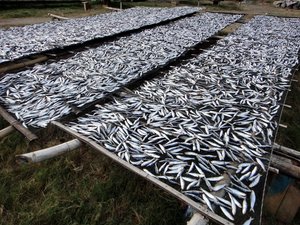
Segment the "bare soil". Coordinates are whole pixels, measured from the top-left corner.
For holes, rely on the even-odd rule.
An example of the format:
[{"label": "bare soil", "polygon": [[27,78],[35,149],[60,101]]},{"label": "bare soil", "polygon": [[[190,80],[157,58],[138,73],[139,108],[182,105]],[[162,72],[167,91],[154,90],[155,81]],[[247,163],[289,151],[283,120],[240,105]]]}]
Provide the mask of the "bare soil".
[{"label": "bare soil", "polygon": [[41,23],[46,22],[51,20],[51,18],[49,17],[28,17],[26,18],[14,18],[0,19],[0,27],[6,27],[17,26],[21,26],[25,25]]},{"label": "bare soil", "polygon": [[273,2],[263,2],[265,1],[253,2],[248,1],[241,3],[236,2],[238,1],[222,1],[219,6],[213,6],[211,2],[212,1],[206,0],[205,1],[201,2],[207,9],[208,11],[225,12],[243,13],[245,14],[256,15],[260,14],[261,15],[272,15],[276,16],[293,17],[300,17],[300,10],[292,9],[277,8],[273,6]]}]

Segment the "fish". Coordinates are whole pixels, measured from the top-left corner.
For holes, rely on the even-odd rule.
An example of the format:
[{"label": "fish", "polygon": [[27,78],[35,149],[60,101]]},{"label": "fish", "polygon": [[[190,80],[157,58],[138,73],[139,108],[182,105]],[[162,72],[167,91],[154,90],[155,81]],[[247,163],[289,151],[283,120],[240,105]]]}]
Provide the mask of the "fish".
[{"label": "fish", "polygon": [[61,21],[53,21],[20,27],[14,27],[6,29],[0,29],[0,36],[2,37],[0,41],[1,48],[0,53],[0,63],[15,60],[21,57],[28,56],[37,53],[65,47],[76,44],[79,44],[96,39],[113,36],[121,33],[138,29],[146,26],[153,25],[166,21],[171,20],[198,12],[200,8],[192,7],[160,8],[139,7],[135,7],[117,12],[111,12],[98,15]]},{"label": "fish", "polygon": [[231,212],[226,211],[228,210],[223,207],[221,205],[220,208],[221,210],[227,218],[231,220],[234,220],[233,216],[229,213]]},{"label": "fish", "polygon": [[255,219],[251,217],[242,224],[244,225],[250,225],[253,220]]},{"label": "fish", "polygon": [[[283,100],[283,95],[287,90],[293,67],[298,64],[297,53],[300,48],[300,31],[291,30],[290,25],[299,20],[277,18],[266,16],[257,16],[232,34],[219,41],[208,50],[162,73],[158,76],[143,82],[140,86],[127,90],[123,89],[112,97],[108,102],[96,106],[94,110],[73,120],[63,123],[73,130],[95,140],[102,146],[109,146],[107,150],[113,152],[126,161],[125,150],[130,153],[130,160],[135,162],[137,168],[149,171],[156,178],[169,185],[198,203],[207,205],[207,208],[234,222],[237,215],[243,214],[247,217],[258,210],[256,200],[260,195],[255,187],[263,184],[268,167],[270,153],[278,125],[279,105]],[[95,122],[107,124],[101,133],[92,126]],[[126,134],[126,141],[128,149],[124,148],[122,135],[115,131],[122,128]],[[289,40],[290,33],[294,34],[295,40]],[[250,218],[244,224],[250,224],[254,218]],[[223,194],[222,198],[217,195],[221,189]],[[270,41],[273,35],[279,38]]]},{"label": "fish", "polygon": [[254,191],[252,189],[250,197],[250,211],[254,212],[254,208],[256,200],[256,196]]},{"label": "fish", "polygon": [[[14,73],[10,73],[0,80],[0,87],[3,92],[0,96],[0,102],[10,112],[18,116],[19,120],[28,126],[33,128],[46,127],[51,121],[60,119],[74,113],[76,114],[96,102],[104,99],[135,81],[143,78],[148,74],[160,68],[184,54],[188,48],[192,47],[212,36],[216,32],[241,17],[238,15],[229,15],[213,13],[206,13],[181,19],[164,25],[142,30],[127,36],[121,37],[94,48],[77,53],[69,58],[50,63],[39,64],[30,69]],[[156,20],[168,19],[179,16],[185,13],[191,13],[190,8],[185,8],[171,10],[153,11]],[[138,15],[148,13],[147,9],[136,10]],[[151,12],[148,18],[143,16],[143,21],[151,20]],[[150,117],[147,122],[154,124]],[[211,24],[206,24],[209,18]],[[162,121],[157,121],[157,127]],[[188,127],[191,131],[196,128]],[[117,30],[114,24],[112,29]],[[159,16],[161,11],[163,15]]]}]

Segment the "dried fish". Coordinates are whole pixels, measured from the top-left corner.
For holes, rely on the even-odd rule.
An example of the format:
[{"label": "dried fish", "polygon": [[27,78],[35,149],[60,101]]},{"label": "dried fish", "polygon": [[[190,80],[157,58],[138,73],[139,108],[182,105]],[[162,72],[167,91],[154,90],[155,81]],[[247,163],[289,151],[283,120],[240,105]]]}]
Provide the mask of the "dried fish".
[{"label": "dried fish", "polygon": [[1,47],[0,52],[0,63],[7,61],[12,60],[28,55],[57,48],[62,48],[67,46],[81,43],[98,38],[108,37],[123,32],[133,30],[150,25],[158,24],[163,21],[171,20],[179,17],[197,12],[200,8],[190,7],[177,7],[169,9],[165,8],[154,8],[139,7],[120,11],[122,12],[114,12],[88,17],[67,20],[58,22],[54,21],[21,27],[15,27],[7,29],[0,29],[0,43]]},{"label": "dried fish", "polygon": [[[162,76],[148,81],[133,91],[120,92],[112,101],[102,105],[98,105],[95,111],[66,124],[73,130],[94,140],[102,146],[109,146],[107,150],[113,152],[126,161],[142,169],[146,169],[151,175],[174,187],[193,200],[207,205],[212,211],[223,214],[232,221],[238,214],[251,219],[242,218],[245,224],[250,224],[255,216],[253,211],[258,212],[260,207],[255,208],[259,194],[257,194],[258,185],[263,185],[271,149],[277,126],[277,121],[283,96],[288,87],[292,69],[298,64],[298,54],[300,47],[300,29],[294,29],[300,26],[299,19],[258,16],[243,26],[235,33],[218,42],[213,48],[181,65],[173,68]],[[225,177],[225,173],[229,175],[230,181],[223,189],[225,194],[222,198],[215,196],[214,190]],[[95,129],[96,124],[101,127],[100,132]],[[138,148],[130,146],[133,141]],[[271,60],[263,60],[266,55]],[[127,134],[124,139],[120,133]],[[271,50],[274,45],[277,51]],[[290,32],[294,39],[289,38]],[[235,174],[229,174],[233,169]]]},{"label": "dried fish", "polygon": [[44,127],[52,120],[56,120],[77,110],[118,90],[133,81],[141,78],[150,71],[160,68],[171,60],[177,58],[186,51],[187,48],[195,45],[211,36],[216,32],[232,22],[241,17],[237,15],[230,15],[210,13],[207,13],[187,18],[165,25],[145,30],[139,33],[124,37],[96,48],[85,51],[77,54],[73,57],[53,63],[38,65],[31,69],[12,74],[7,74],[0,82],[0,100],[6,107],[8,111],[14,114],[23,122],[28,126],[37,127]]}]

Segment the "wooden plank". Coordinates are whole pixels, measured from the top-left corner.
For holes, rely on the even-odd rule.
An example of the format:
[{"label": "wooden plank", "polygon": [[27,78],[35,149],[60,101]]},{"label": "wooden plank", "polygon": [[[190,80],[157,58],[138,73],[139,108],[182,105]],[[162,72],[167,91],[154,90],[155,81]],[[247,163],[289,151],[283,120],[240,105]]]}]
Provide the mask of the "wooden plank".
[{"label": "wooden plank", "polygon": [[4,108],[0,106],[0,115],[9,123],[17,130],[21,133],[30,141],[37,139],[38,137],[33,133],[23,126],[22,125],[22,124],[9,114]]},{"label": "wooden plank", "polygon": [[130,164],[126,162],[114,154],[110,152],[101,146],[97,143],[82,135],[74,131],[60,123],[55,121],[53,121],[50,123],[71,135],[77,138],[81,141],[87,144],[96,150],[102,153],[115,161],[120,164],[127,169],[135,173],[153,183],[174,196],[179,199],[185,202],[196,210],[201,214],[218,223],[218,224],[231,225],[235,224],[214,213],[209,210],[201,204],[197,203],[186,196],[175,189],[155,178],[151,176],[145,172]]}]

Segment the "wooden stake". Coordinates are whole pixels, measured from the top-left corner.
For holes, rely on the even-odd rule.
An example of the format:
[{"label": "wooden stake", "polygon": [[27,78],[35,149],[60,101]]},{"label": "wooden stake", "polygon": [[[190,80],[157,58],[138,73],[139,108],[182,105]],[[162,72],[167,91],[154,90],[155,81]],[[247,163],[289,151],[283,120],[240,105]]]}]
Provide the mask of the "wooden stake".
[{"label": "wooden stake", "polygon": [[279,127],[286,128],[287,128],[287,125],[281,124],[279,124]]},{"label": "wooden stake", "polygon": [[87,3],[89,2],[84,1],[82,2],[84,9],[84,11],[87,11]]},{"label": "wooden stake", "polygon": [[283,104],[284,107],[292,109],[291,108],[293,107],[291,105]]},{"label": "wooden stake", "polygon": [[275,174],[279,174],[279,169],[269,166],[269,171],[275,173]]},{"label": "wooden stake", "polygon": [[208,220],[204,218],[201,214],[197,213],[195,213],[192,217],[187,223],[187,225],[206,225],[208,224]]}]

